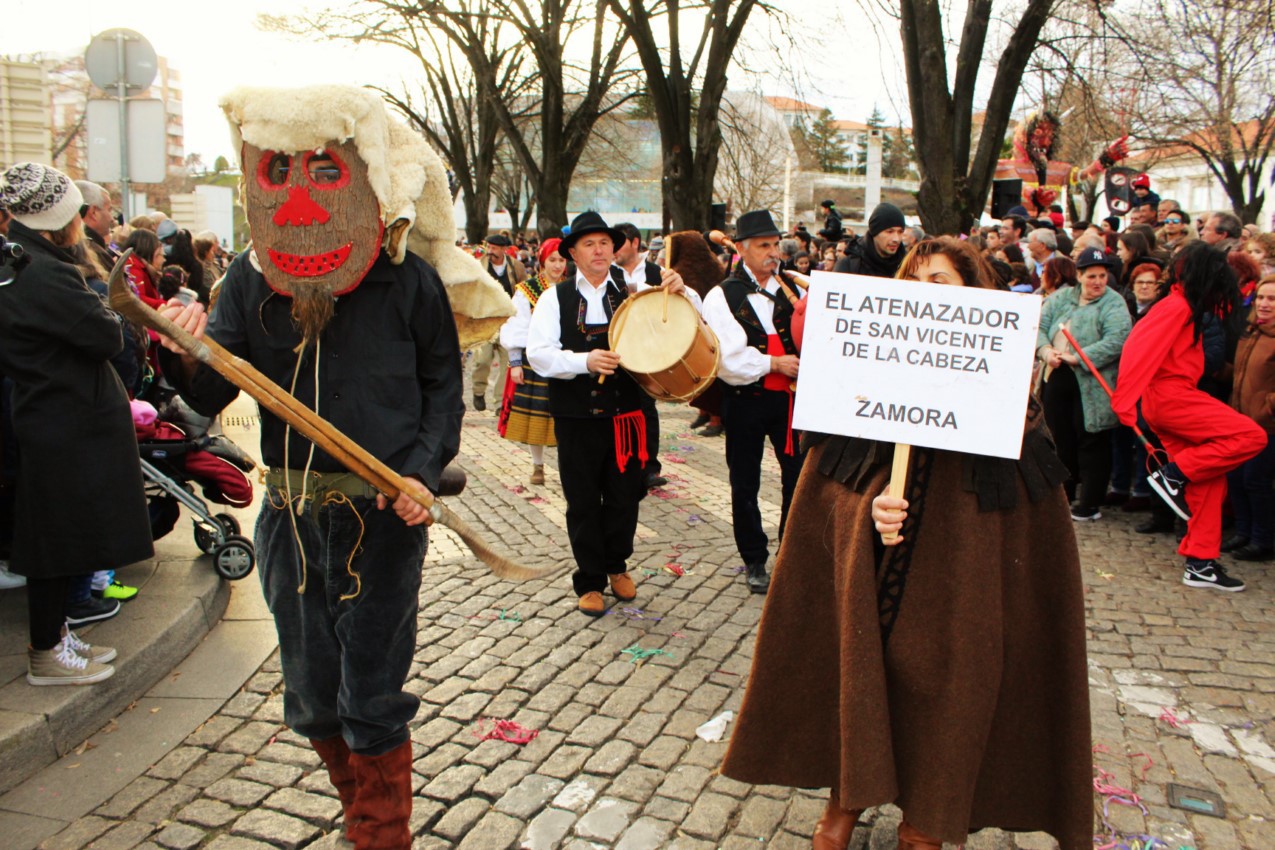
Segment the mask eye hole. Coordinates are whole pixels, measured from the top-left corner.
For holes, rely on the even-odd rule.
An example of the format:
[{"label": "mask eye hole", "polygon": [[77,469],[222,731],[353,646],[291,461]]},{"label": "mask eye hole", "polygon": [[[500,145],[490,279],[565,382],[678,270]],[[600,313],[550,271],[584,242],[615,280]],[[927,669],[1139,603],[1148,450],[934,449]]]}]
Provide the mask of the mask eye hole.
[{"label": "mask eye hole", "polygon": [[319,190],[329,190],[339,188],[348,184],[350,177],[348,167],[339,157],[329,151],[320,151],[307,154],[305,160],[306,174],[312,186]]},{"label": "mask eye hole", "polygon": [[258,184],[268,190],[275,190],[283,188],[288,182],[291,171],[291,157],[284,153],[268,151],[262,154],[258,171]]}]

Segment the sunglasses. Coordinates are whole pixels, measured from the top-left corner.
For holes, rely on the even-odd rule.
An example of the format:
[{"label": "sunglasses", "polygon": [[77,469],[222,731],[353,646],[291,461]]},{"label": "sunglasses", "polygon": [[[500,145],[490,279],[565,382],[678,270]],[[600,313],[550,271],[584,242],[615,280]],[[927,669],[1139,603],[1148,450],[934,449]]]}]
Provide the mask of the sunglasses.
[{"label": "sunglasses", "polygon": [[1183,219],[1173,218],[1167,218],[1164,220],[1164,224],[1181,224],[1185,223]]}]

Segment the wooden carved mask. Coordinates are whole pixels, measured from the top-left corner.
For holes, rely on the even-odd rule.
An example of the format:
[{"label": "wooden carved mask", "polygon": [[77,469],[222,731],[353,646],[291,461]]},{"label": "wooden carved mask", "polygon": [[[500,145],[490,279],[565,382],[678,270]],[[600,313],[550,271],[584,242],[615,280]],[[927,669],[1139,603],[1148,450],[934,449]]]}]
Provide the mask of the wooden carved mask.
[{"label": "wooden carved mask", "polygon": [[368,178],[367,168],[352,141],[328,144],[317,150],[295,151],[265,150],[245,142],[243,148],[245,207],[256,256],[265,279],[272,289],[293,299],[293,315],[306,343],[316,339],[330,320],[335,297],[349,293],[359,285],[379,255],[384,229],[378,202]]}]

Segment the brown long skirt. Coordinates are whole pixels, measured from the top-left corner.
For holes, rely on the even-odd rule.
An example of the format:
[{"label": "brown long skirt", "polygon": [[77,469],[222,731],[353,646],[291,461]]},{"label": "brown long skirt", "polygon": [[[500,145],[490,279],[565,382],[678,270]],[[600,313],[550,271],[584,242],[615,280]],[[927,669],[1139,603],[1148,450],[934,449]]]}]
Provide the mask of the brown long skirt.
[{"label": "brown long skirt", "polygon": [[962,488],[962,455],[915,448],[908,490],[909,514],[901,546],[883,551],[870,518],[871,500],[886,488],[889,466],[876,469],[862,494],[819,473],[818,445],[804,464],[762,618],[748,687],[721,772],[749,783],[838,788],[842,808],[858,809],[894,802],[915,828],[954,844],[982,827],[1050,832],[1066,850],[1092,847],[1093,826],[1092,773],[1082,585],[1072,522],[1061,486],[1032,504],[1020,479],[1016,508],[979,513],[976,495]]}]

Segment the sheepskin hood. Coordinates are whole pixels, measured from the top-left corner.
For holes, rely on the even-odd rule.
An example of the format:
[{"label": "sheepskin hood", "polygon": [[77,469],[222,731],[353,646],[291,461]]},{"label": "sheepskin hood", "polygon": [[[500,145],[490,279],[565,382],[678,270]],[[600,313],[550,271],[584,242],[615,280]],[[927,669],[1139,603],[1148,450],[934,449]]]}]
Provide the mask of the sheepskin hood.
[{"label": "sheepskin hood", "polygon": [[513,310],[512,301],[474,258],[457,247],[452,198],[442,160],[424,138],[390,114],[383,100],[372,91],[354,86],[321,85],[297,88],[240,87],[226,94],[219,103],[228,119],[236,155],[242,159],[242,145],[245,141],[260,148],[281,151],[311,150],[352,139],[367,168],[369,181],[378,201],[385,226],[385,249],[394,263],[401,263],[409,248],[435,267],[447,287],[463,348],[490,339]]}]

